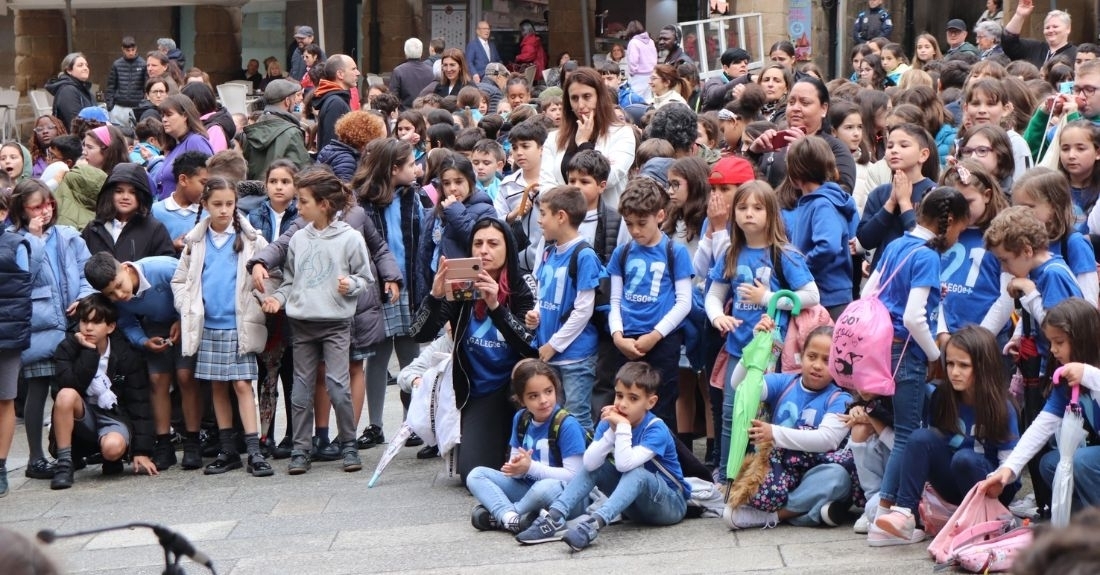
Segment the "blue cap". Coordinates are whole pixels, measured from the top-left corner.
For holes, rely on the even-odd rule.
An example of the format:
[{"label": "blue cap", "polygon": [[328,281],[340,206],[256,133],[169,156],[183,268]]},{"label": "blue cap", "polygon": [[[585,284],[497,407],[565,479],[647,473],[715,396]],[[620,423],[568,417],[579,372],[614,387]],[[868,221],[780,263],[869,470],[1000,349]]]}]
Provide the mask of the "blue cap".
[{"label": "blue cap", "polygon": [[85,120],[98,121],[98,122],[109,123],[109,118],[106,110],[97,106],[90,106],[84,108],[79,112],[78,117]]}]

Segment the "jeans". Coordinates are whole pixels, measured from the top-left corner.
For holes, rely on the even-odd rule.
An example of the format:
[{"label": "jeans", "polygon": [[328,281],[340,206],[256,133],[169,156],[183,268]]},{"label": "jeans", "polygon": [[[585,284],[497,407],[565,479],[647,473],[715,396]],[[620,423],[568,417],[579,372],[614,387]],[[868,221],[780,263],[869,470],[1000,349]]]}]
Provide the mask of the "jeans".
[{"label": "jeans", "polygon": [[[1077,511],[1087,507],[1100,505],[1100,445],[1090,447],[1079,447],[1073,457],[1073,475],[1074,481],[1072,510]],[[1040,465],[1042,479],[1049,484],[1053,483],[1059,456],[1058,451],[1051,451],[1042,457]]]},{"label": "jeans", "polygon": [[911,434],[921,426],[925,403],[927,366],[924,360],[917,357],[913,348],[916,344],[910,340],[909,347],[902,352],[904,343],[895,342],[892,347],[892,360],[891,365],[895,367],[895,393],[893,397],[895,440],[885,470],[880,491],[880,499],[896,503],[901,480],[902,467],[908,442]]},{"label": "jeans", "polygon": [[564,396],[564,408],[575,417],[582,427],[590,432],[594,429],[591,407],[592,392],[596,379],[596,372],[597,356],[593,355],[579,361],[563,364],[551,364],[561,379]]},{"label": "jeans", "polygon": [[662,475],[649,471],[643,466],[624,472],[618,471],[612,463],[605,461],[600,467],[592,471],[582,468],[550,507],[567,517],[585,499],[595,486],[609,497],[594,513],[600,516],[606,524],[621,514],[635,522],[654,525],[670,525],[678,523],[683,519],[686,512],[687,503],[681,491],[670,486]]},{"label": "jeans", "polygon": [[[954,450],[948,443],[950,437],[935,429],[923,428],[915,431],[910,435],[905,458],[902,462],[900,485],[896,501],[898,506],[915,509],[921,498],[926,480],[948,503],[959,504],[974,485],[981,481],[997,467],[986,456],[971,449]],[[1006,487],[1001,501],[1010,501],[1020,486],[1017,482]]]},{"label": "jeans", "polygon": [[497,522],[503,524],[504,513],[511,511],[521,515],[544,508],[552,503],[564,490],[565,481],[553,479],[534,480],[525,477],[517,478],[509,476],[498,470],[485,467],[479,467],[472,470],[466,478],[467,487],[477,500],[488,509]]},{"label": "jeans", "polygon": [[860,485],[867,499],[866,507],[868,517],[874,512],[879,500],[879,495],[886,464],[890,454],[890,448],[877,437],[873,436],[865,442],[859,442],[849,441],[848,446],[852,452]]},{"label": "jeans", "polygon": [[851,478],[847,470],[839,464],[827,463],[815,467],[808,471],[795,489],[789,492],[786,510],[800,515],[789,519],[790,524],[800,526],[815,526],[821,524],[821,508],[827,503],[835,501],[849,501],[852,489]]}]

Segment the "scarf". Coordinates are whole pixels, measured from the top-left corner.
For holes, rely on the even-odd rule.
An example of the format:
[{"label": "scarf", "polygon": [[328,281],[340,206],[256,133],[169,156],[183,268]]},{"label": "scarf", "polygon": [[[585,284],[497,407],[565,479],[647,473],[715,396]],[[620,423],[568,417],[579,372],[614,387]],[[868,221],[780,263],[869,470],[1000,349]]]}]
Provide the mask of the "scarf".
[{"label": "scarf", "polygon": [[[507,267],[501,273],[498,283],[499,288],[498,295],[498,301],[500,306],[507,306],[510,293],[508,278]],[[484,299],[480,299],[475,302],[474,309],[474,316],[479,321],[483,321],[487,316],[489,311]]]}]

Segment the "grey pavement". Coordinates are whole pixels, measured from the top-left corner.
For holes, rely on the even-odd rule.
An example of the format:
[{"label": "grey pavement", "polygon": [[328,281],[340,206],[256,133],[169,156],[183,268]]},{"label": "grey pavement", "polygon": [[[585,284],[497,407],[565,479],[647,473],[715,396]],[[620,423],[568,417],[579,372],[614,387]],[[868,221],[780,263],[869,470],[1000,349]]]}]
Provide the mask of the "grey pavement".
[{"label": "grey pavement", "polygon": [[[337,463],[316,463],[307,475],[292,477],[286,474],[287,460],[274,462],[275,477],[254,479],[240,470],[216,477],[175,467],[156,477],[102,477],[96,465],[76,473],[76,485],[67,491],[51,492],[48,482],[23,478],[27,444],[22,427],[18,427],[8,466],[12,487],[10,495],[0,500],[0,525],[31,536],[42,528],[65,533],[136,521],[159,523],[180,531],[213,560],[219,574],[467,573],[512,575],[531,565],[548,573],[583,572],[622,573],[739,573],[896,575],[929,573],[933,567],[923,544],[874,550],[849,528],[799,528],[785,525],[775,529],[729,532],[718,519],[690,519],[669,528],[646,528],[626,523],[606,528],[590,548],[574,554],[561,542],[521,548],[507,533],[474,531],[469,522],[469,511],[476,502],[457,481],[446,476],[439,459],[424,461],[415,459],[416,448],[404,448],[372,489],[366,486],[383,448],[362,451],[364,471],[345,474]],[[149,531],[133,530],[62,539],[45,549],[68,573],[127,574],[161,574],[163,552]],[[388,388],[385,431],[390,435],[399,428],[401,410],[396,387]],[[206,568],[184,561],[188,574],[204,573]]]}]

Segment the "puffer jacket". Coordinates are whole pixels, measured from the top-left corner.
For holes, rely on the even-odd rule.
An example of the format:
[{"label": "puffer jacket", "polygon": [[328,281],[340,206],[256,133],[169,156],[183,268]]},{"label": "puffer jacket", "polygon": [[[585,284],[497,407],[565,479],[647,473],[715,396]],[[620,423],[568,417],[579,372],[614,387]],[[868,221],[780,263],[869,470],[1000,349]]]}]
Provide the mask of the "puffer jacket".
[{"label": "puffer jacket", "polygon": [[[181,352],[184,356],[192,356],[197,353],[202,334],[205,311],[202,289],[202,274],[206,248],[206,236],[211,221],[208,215],[190,232],[183,238],[185,246],[182,252],[179,265],[171,281],[176,307],[180,314]],[[238,354],[259,353],[265,349],[267,337],[266,318],[257,296],[253,293],[252,280],[247,270],[246,263],[268,244],[243,216],[238,214],[240,229],[237,233],[243,236],[243,246],[238,258],[236,282],[236,317],[238,344]]]},{"label": "puffer jacket", "polygon": [[335,175],[344,183],[349,183],[354,175],[360,156],[359,151],[338,139],[333,139],[318,153],[316,163],[327,165],[332,168]]},{"label": "puffer jacket", "polygon": [[57,77],[48,81],[45,86],[46,90],[54,96],[53,115],[60,119],[65,127],[69,129],[73,120],[83,108],[96,105],[94,96],[91,92],[91,83],[80,81],[65,72]]},{"label": "puffer jacket", "polygon": [[144,86],[147,78],[146,63],[142,57],[138,56],[131,60],[121,57],[115,60],[109,72],[104,96],[108,109],[112,109],[116,104],[127,107],[133,108],[139,105],[144,99]]}]

